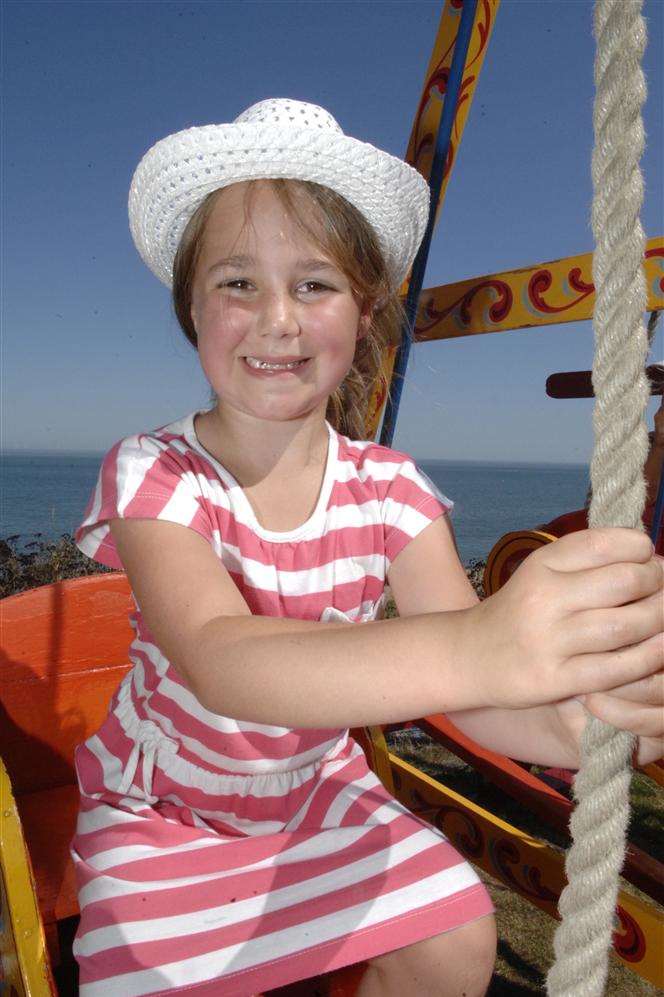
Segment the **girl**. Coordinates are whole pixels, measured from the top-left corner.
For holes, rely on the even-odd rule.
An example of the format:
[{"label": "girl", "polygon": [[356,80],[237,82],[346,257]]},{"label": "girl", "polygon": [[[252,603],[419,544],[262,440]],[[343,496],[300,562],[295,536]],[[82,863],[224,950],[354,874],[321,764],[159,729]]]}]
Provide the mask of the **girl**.
[{"label": "girl", "polygon": [[[457,557],[446,500],[408,455],[364,440],[364,407],[384,346],[396,339],[402,318],[396,296],[424,233],[429,192],[421,176],[396,158],[344,135],[326,110],[296,101],[270,99],[245,111],[234,123],[190,129],[157,142],[136,170],[129,199],[132,234],[145,263],[172,289],[176,314],[214,392],[214,405],[157,429],[125,438],[109,451],[76,538],[80,549],[101,563],[126,570],[136,601],[130,671],[120,685],[101,730],[76,750],[82,809],[71,851],[77,868],[81,918],[75,945],[83,997],[174,993],[244,997],[366,959],[370,964],[357,992],[362,997],[485,993],[496,952],[491,902],[479,879],[439,832],[407,811],[384,790],[347,728],[404,721],[443,711],[482,744],[520,759],[574,768],[585,709],[640,734],[639,762],[658,757],[661,726],[654,678],[662,668],[662,572],[646,536],[631,530],[584,531],[532,555],[499,594],[478,604]],[[382,620],[386,582],[390,585],[401,618]]]}]

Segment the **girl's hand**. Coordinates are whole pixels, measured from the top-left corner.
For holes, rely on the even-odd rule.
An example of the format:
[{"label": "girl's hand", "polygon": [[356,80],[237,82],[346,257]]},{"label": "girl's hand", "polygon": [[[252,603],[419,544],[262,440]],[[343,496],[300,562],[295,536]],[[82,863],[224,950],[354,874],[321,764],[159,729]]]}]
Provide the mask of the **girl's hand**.
[{"label": "girl's hand", "polygon": [[639,737],[636,764],[644,765],[664,757],[664,671],[655,674],[635,682],[625,685],[606,693],[594,693],[580,698],[587,711],[599,719],[620,729],[629,731]]},{"label": "girl's hand", "polygon": [[[491,706],[512,709],[555,703],[586,694],[611,692],[615,701],[618,688],[631,689],[627,697],[642,694],[644,686],[634,685],[662,671],[664,664],[664,560],[654,557],[652,543],[643,532],[619,528],[606,528],[575,532],[531,554],[501,590],[468,611],[468,636],[475,666],[473,680],[480,683],[477,696]],[[629,707],[611,707],[623,717]],[[605,697],[601,698],[602,709],[607,709]]]},{"label": "girl's hand", "polygon": [[[587,722],[589,713],[601,720],[619,729],[628,731],[638,737],[636,764],[645,765],[664,757],[664,672],[661,671],[649,677],[604,693],[595,693],[562,702],[554,706],[564,736],[572,744],[572,749],[578,757],[581,736]],[[573,767],[578,767],[578,760]]]}]

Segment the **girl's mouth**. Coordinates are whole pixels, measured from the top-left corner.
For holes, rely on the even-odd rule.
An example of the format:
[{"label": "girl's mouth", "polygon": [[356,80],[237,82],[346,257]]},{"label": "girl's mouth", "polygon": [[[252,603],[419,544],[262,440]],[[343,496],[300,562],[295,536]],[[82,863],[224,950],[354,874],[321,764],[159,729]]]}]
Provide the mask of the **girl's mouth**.
[{"label": "girl's mouth", "polygon": [[289,374],[294,373],[305,366],[311,358],[304,358],[301,360],[284,363],[273,363],[266,361],[262,361],[252,357],[243,357],[244,363],[252,373],[262,375],[266,374],[271,376]]}]

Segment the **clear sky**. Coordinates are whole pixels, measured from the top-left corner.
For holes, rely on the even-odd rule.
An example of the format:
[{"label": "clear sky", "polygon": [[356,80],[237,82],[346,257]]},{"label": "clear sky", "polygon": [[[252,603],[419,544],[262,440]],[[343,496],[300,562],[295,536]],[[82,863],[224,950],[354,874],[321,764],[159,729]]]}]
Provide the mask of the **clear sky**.
[{"label": "clear sky", "polygon": [[[207,404],[208,390],[195,357],[173,319],[167,292],[140,261],[128,231],[126,204],[131,175],[144,151],[158,139],[187,126],[231,120],[257,100],[280,95],[313,102],[328,108],[346,132],[403,157],[442,7],[440,2],[270,0],[266,2],[4,2],[3,7],[5,101],[3,147],[3,444],[6,448],[103,451],[124,435],[154,428]],[[590,223],[593,78],[592,3],[588,0],[503,0],[431,252],[425,287],[592,250]],[[411,358],[393,445],[420,458],[585,462],[592,451],[591,401],[547,399],[544,384],[550,372],[590,368],[593,349],[592,325],[588,322],[415,346]],[[642,164],[647,188],[642,220],[649,237],[664,232],[662,191],[664,2],[645,0],[649,39],[645,62],[650,96],[644,113],[648,145]],[[652,359],[664,360],[663,333],[659,330]]]}]

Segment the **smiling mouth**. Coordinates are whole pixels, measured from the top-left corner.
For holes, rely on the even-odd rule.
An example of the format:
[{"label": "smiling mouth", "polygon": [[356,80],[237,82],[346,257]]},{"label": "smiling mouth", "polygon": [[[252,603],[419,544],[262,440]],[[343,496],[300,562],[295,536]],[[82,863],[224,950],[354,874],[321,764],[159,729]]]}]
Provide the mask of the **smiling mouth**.
[{"label": "smiling mouth", "polygon": [[246,356],[243,359],[251,369],[264,370],[293,370],[301,366],[311,358],[303,358],[293,361],[280,363],[261,360],[252,357]]}]

